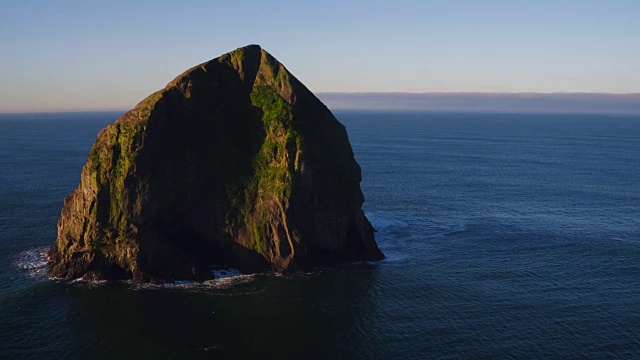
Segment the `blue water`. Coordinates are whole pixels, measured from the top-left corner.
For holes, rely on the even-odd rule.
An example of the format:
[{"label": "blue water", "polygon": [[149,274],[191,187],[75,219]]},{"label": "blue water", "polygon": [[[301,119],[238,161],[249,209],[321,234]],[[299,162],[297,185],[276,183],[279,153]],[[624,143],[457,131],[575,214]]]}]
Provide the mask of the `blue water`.
[{"label": "blue water", "polygon": [[117,113],[0,115],[0,357],[45,359],[190,358],[259,358],[292,359],[308,358],[375,359],[583,358],[587,359],[640,358],[640,116],[352,112],[335,113],[347,127],[357,160],[362,167],[365,210],[377,230],[377,241],[388,258],[377,264],[356,264],[290,276],[259,275],[230,277],[206,283],[180,283],[167,286],[138,286],[127,283],[91,283],[48,280],[42,252],[53,243],[63,198],[77,185],[81,168],[97,132],[117,117]]}]

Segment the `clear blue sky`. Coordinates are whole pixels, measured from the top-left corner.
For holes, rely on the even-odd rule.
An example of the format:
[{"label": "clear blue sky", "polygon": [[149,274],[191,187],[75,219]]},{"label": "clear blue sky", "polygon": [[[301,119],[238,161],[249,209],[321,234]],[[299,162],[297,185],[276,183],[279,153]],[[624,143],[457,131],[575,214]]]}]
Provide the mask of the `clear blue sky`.
[{"label": "clear blue sky", "polygon": [[314,92],[600,92],[623,93],[640,92],[640,0],[615,0],[445,1],[217,1],[62,1],[3,0],[0,4],[0,111],[99,109],[123,109],[131,107],[149,93],[160,88],[185,69],[243,45],[257,43],[274,55]]}]

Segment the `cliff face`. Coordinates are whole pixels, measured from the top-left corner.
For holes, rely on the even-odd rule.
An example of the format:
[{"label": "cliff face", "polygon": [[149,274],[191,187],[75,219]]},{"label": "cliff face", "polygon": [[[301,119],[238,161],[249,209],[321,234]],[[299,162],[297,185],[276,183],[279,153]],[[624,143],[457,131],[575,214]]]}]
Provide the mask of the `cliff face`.
[{"label": "cliff face", "polygon": [[383,255],[375,244],[372,227],[361,210],[363,196],[359,186],[361,175],[344,128],[318,99],[276,60],[258,46],[252,44],[190,69],[150,96],[99,133],[83,169],[79,186],[65,200],[58,226],[58,237],[50,252],[51,276],[63,278],[118,279],[133,278],[137,281],[210,278],[212,263],[233,266],[247,272],[270,269],[283,271],[307,268],[317,263],[382,259]]}]

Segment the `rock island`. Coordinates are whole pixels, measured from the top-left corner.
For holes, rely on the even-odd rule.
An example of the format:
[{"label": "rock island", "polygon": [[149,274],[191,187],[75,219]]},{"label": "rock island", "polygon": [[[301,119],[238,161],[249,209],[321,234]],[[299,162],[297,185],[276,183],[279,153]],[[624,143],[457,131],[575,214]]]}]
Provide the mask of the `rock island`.
[{"label": "rock island", "polygon": [[140,282],[212,278],[212,264],[236,267],[244,272],[265,271],[288,272],[328,263],[379,260],[384,257],[374,241],[374,230],[361,209],[364,199],[360,188],[361,170],[355,160],[345,128],[332,114],[324,104],[271,55],[256,45],[250,45],[191,68],[173,80],[163,89],[152,94],[99,133],[81,173],[80,185],[65,199],[59,222],[57,238],[49,253],[51,276],[60,278],[111,279],[133,279]]}]

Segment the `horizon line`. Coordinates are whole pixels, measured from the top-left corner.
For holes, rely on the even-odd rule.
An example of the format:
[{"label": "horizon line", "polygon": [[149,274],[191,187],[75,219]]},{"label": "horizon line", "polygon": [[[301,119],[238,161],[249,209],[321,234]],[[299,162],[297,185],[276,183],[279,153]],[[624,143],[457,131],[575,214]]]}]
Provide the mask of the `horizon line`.
[{"label": "horizon line", "polygon": [[[403,105],[408,107],[403,110],[424,111],[450,111],[467,112],[472,111],[521,112],[525,109],[518,110],[523,104],[517,104],[515,109],[504,108],[505,103],[484,104],[479,109],[478,104],[463,103],[465,100],[469,101],[473,98],[487,100],[492,97],[498,100],[510,97],[525,101],[529,100],[533,101],[537,98],[544,97],[550,100],[565,100],[583,101],[594,96],[609,97],[616,98],[620,100],[625,99],[624,105],[633,105],[633,109],[616,109],[616,111],[599,110],[594,108],[588,109],[552,109],[537,108],[532,112],[613,113],[622,111],[626,113],[635,114],[640,113],[640,92],[626,93],[596,92],[488,92],[466,91],[452,92],[442,91],[438,92],[378,91],[355,92],[337,91],[321,91],[313,93],[332,110],[367,110],[366,105],[355,103],[353,108],[345,107],[350,102],[345,100],[336,102],[336,96],[343,96],[361,98],[368,96],[390,96],[386,105],[388,110],[402,110],[392,101],[407,96],[451,96],[448,103],[440,104],[416,103]],[[76,113],[127,112],[135,107],[137,103],[130,107],[81,108],[39,109],[28,109],[0,110],[0,114],[7,115],[53,113]],[[386,110],[380,106],[385,104],[379,102],[369,110]],[[578,104],[562,104],[556,103],[555,106],[565,106]],[[601,105],[617,105],[614,103],[606,104],[606,99],[600,99],[605,102]],[[567,96],[575,96],[576,98],[566,99]],[[470,105],[476,106],[472,108],[464,108]],[[454,98],[458,95],[462,98]]]}]

